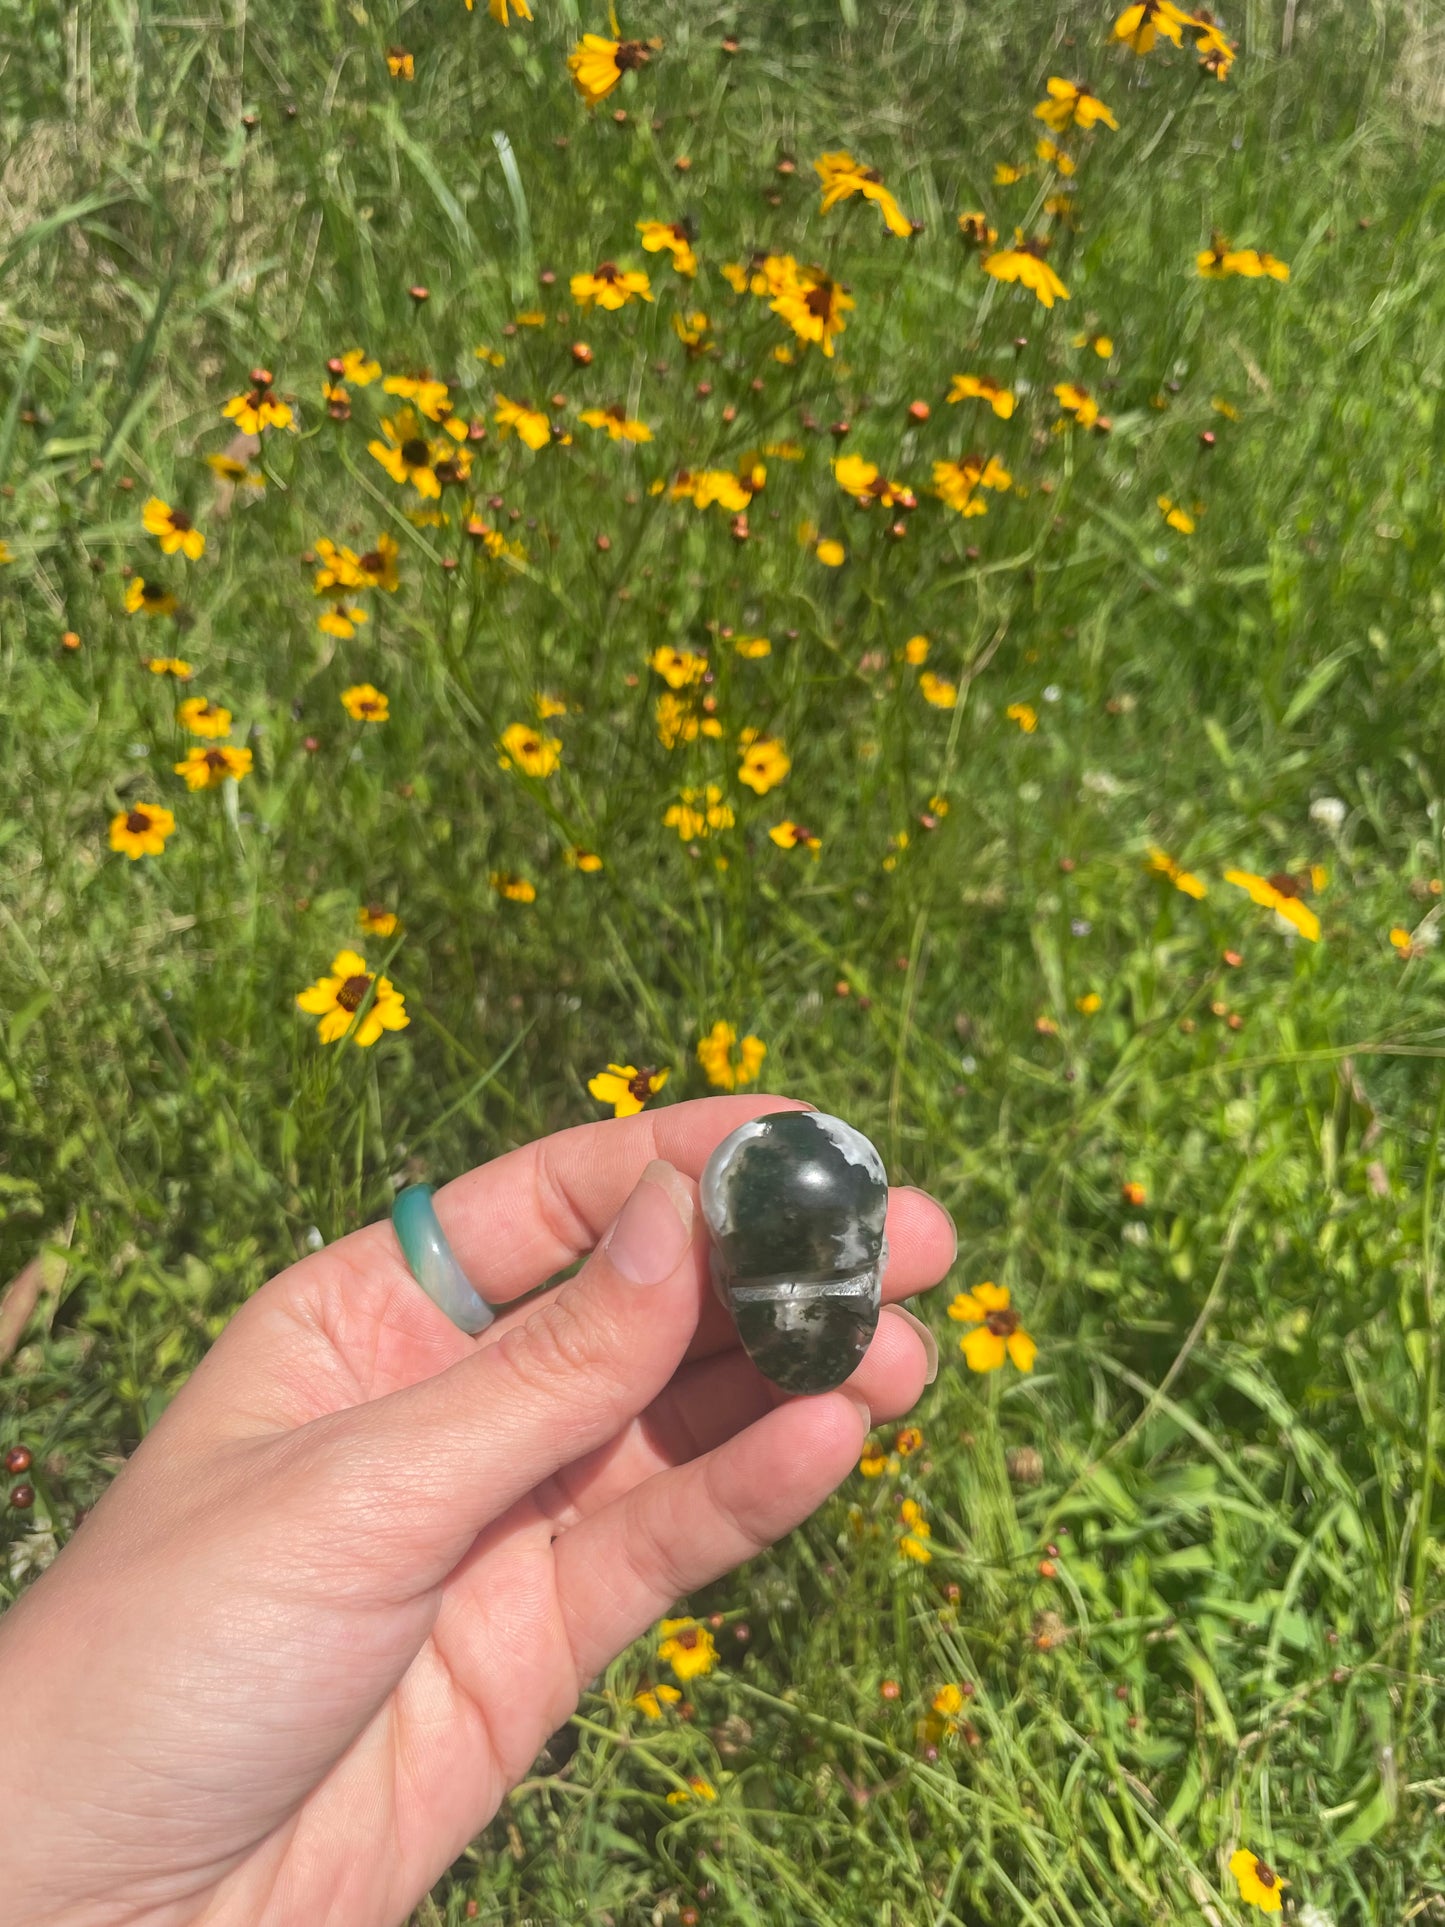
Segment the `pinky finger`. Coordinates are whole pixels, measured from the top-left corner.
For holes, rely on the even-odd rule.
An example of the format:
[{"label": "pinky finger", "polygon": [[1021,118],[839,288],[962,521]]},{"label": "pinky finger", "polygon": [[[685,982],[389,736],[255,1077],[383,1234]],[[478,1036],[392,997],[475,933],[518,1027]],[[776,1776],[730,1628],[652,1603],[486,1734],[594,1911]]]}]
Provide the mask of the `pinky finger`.
[{"label": "pinky finger", "polygon": [[861,1400],[842,1392],[785,1403],[697,1460],[654,1475],[558,1537],[553,1546],[558,1597],[581,1687],[681,1597],[731,1570],[796,1527],[830,1495],[854,1467],[870,1422]]}]

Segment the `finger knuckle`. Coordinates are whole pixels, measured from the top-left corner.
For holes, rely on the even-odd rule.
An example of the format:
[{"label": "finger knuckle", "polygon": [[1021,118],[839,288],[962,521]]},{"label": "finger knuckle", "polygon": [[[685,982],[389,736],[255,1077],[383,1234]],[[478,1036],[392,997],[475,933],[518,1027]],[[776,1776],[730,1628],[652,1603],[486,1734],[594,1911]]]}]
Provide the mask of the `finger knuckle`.
[{"label": "finger knuckle", "polygon": [[568,1287],[501,1341],[500,1350],[511,1372],[524,1388],[551,1398],[567,1386],[585,1382],[590,1397],[621,1394],[624,1368],[605,1320],[583,1302],[582,1295]]}]

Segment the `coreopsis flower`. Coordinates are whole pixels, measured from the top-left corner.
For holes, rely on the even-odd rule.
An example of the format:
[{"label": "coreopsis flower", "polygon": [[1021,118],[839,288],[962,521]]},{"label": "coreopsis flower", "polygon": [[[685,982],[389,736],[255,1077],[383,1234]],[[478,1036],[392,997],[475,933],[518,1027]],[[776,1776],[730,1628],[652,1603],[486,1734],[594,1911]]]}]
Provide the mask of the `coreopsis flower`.
[{"label": "coreopsis flower", "polygon": [[208,699],[193,697],[181,702],[177,711],[177,720],[189,733],[207,739],[216,739],[228,735],[232,726],[232,713],[223,706],[210,703]]},{"label": "coreopsis flower", "polygon": [[674,268],[680,274],[689,278],[695,276],[697,269],[697,259],[688,230],[682,223],[669,223],[653,220],[639,220],[635,225],[639,233],[644,251],[655,253],[665,251],[670,254]]},{"label": "coreopsis flower", "polygon": [[990,376],[970,373],[954,374],[946,400],[952,404],[967,399],[977,399],[987,402],[997,417],[1006,420],[1013,416],[1016,400],[1014,392]]},{"label": "coreopsis flower", "polygon": [[1151,872],[1165,877],[1180,892],[1196,900],[1202,900],[1207,894],[1207,887],[1199,877],[1184,869],[1162,849],[1151,846],[1148,855],[1148,867]]},{"label": "coreopsis flower", "polygon": [[1316,869],[1305,880],[1283,872],[1266,877],[1235,868],[1224,871],[1224,880],[1245,891],[1255,905],[1271,909],[1309,942],[1317,942],[1321,933],[1318,915],[1300,899],[1306,887],[1320,888],[1324,873]]},{"label": "coreopsis flower", "polygon": [[181,552],[190,560],[198,560],[205,550],[206,538],[185,513],[173,508],[158,496],[152,496],[143,505],[142,520],[146,532],[156,537],[164,554],[169,556]]},{"label": "coreopsis flower", "polygon": [[389,718],[389,698],[368,682],[348,687],[342,691],[340,699],[349,716],[359,723],[385,723]]},{"label": "coreopsis flower", "polygon": [[133,861],[143,856],[162,854],[168,837],[175,831],[175,817],[171,811],[160,806],[144,803],[136,803],[112,817],[109,828],[109,847]]},{"label": "coreopsis flower", "polygon": [[[452,451],[446,444],[429,441],[415,410],[408,408],[381,422],[382,438],[369,441],[368,450],[395,482],[403,486],[410,483],[424,499],[439,500],[441,493],[439,467],[453,459]],[[466,451],[458,450],[457,455],[465,455]]]},{"label": "coreopsis flower", "polygon": [[357,923],[363,931],[385,938],[393,935],[399,926],[400,918],[379,902],[372,901],[358,908]]},{"label": "coreopsis flower", "polygon": [[279,400],[270,384],[271,378],[267,371],[258,370],[253,375],[254,386],[247,392],[231,397],[222,408],[223,417],[234,421],[243,434],[258,435],[266,428],[284,429],[293,426],[293,412],[289,405]]},{"label": "coreopsis flower", "polygon": [[876,169],[864,166],[845,151],[823,154],[813,165],[822,182],[821,212],[825,214],[841,201],[860,195],[878,205],[888,231],[902,238],[909,238],[913,231],[911,221],[901,210]]},{"label": "coreopsis flower", "polygon": [[1288,1884],[1265,1862],[1248,1849],[1241,1846],[1230,1855],[1229,1866],[1238,1883],[1242,1899],[1262,1912],[1271,1913],[1282,1911],[1281,1888]]},{"label": "coreopsis flower", "polygon": [[746,660],[758,660],[770,656],[772,649],[771,639],[765,636],[738,636],[733,639],[733,647],[736,654]]},{"label": "coreopsis flower", "polygon": [[747,729],[740,735],[740,753],[739,780],[761,797],[784,781],[791,767],[791,761],[781,740]]},{"label": "coreopsis flower", "polygon": [[987,255],[982,264],[985,272],[998,280],[1018,283],[1032,292],[1045,308],[1051,308],[1056,300],[1069,300],[1069,292],[1055,271],[1042,256],[1048,242],[1041,237],[1025,241],[1020,230],[1016,230],[1014,246]]},{"label": "coreopsis flower", "polygon": [[589,1078],[588,1090],[598,1101],[612,1105],[615,1118],[636,1115],[665,1084],[670,1073],[667,1068],[656,1070],[628,1065],[609,1064],[606,1071]]},{"label": "coreopsis flower", "polygon": [[926,669],[919,675],[919,689],[925,700],[932,706],[948,709],[956,707],[958,699],[958,690],[956,684]]},{"label": "coreopsis flower", "polygon": [[259,493],[265,490],[266,480],[264,474],[249,467],[248,463],[224,453],[207,454],[204,460],[219,480],[237,488],[249,488]]},{"label": "coreopsis flower", "polygon": [[672,317],[672,327],[691,358],[707,353],[713,345],[708,336],[709,318],[705,311],[697,310],[687,314],[675,313]]},{"label": "coreopsis flower", "polygon": [[1008,706],[1005,713],[1008,720],[1015,722],[1023,734],[1031,734],[1036,732],[1038,725],[1037,713],[1030,704],[1022,703],[1013,703]]},{"label": "coreopsis flower", "polygon": [[927,661],[931,647],[929,638],[922,634],[916,634],[906,641],[903,648],[903,659],[909,666],[920,667]]},{"label": "coreopsis flower", "polygon": [[836,459],[832,466],[839,487],[865,507],[876,501],[886,508],[897,506],[908,508],[916,507],[916,497],[904,484],[890,480],[881,474],[876,464],[856,455],[846,455]]},{"label": "coreopsis flower", "polygon": [[819,268],[811,267],[800,271],[791,286],[785,286],[770,303],[771,311],[787,322],[799,339],[820,346],[826,357],[832,358],[834,337],[845,330],[844,314],[856,307],[853,298]]},{"label": "coreopsis flower", "polygon": [[191,664],[183,659],[172,657],[153,657],[147,659],[145,666],[154,675],[169,675],[180,681],[189,681],[194,673]]},{"label": "coreopsis flower", "polygon": [[1055,385],[1053,391],[1063,411],[1072,418],[1079,427],[1087,429],[1095,426],[1100,420],[1100,405],[1083,386],[1066,381]]},{"label": "coreopsis flower", "polygon": [[1223,270],[1226,275],[1233,274],[1248,278],[1273,278],[1282,282],[1288,281],[1290,274],[1289,265],[1266,252],[1252,249],[1231,250],[1224,258]]},{"label": "coreopsis flower", "polygon": [[734,1026],[720,1018],[705,1037],[700,1039],[696,1048],[698,1060],[712,1087],[732,1091],[756,1081],[767,1051],[766,1043],[751,1033],[739,1040]]},{"label": "coreopsis flower", "polygon": [[1102,1007],[1102,998],[1099,992],[1091,991],[1078,997],[1074,1001],[1076,1010],[1082,1015],[1089,1016],[1095,1015]]},{"label": "coreopsis flower", "polygon": [[947,460],[934,463],[932,473],[935,492],[944,503],[966,517],[986,514],[986,505],[976,494],[980,487],[1000,493],[1012,486],[1012,475],[995,456],[984,458],[971,454],[957,461]]},{"label": "coreopsis flower", "polygon": [[560,762],[562,746],[560,739],[544,735],[524,723],[518,722],[510,725],[501,733],[500,746],[504,753],[499,760],[499,767],[505,770],[516,768],[528,776],[546,778],[552,774]]},{"label": "coreopsis flower", "polygon": [[13,564],[15,558],[13,553],[6,542],[0,541],[0,566],[7,566]]},{"label": "coreopsis flower", "polygon": [[505,365],[506,358],[504,354],[485,345],[480,345],[474,349],[474,358],[484,362],[493,367],[501,367]]},{"label": "coreopsis flower", "polygon": [[514,430],[526,446],[537,452],[552,440],[551,424],[546,414],[523,405],[497,393],[494,419],[503,437]]},{"label": "coreopsis flower", "polygon": [[1226,80],[1236,57],[1236,46],[1226,38],[1221,29],[1206,10],[1202,9],[1189,22],[1190,31],[1195,34],[1195,50],[1199,57],[1199,69],[1222,82]]},{"label": "coreopsis flower", "polygon": [[414,56],[407,50],[398,46],[393,46],[388,49],[385,57],[389,73],[392,78],[408,81],[415,81],[415,65]]},{"label": "coreopsis flower", "polygon": [[589,108],[596,105],[616,88],[625,72],[637,70],[648,62],[650,56],[648,47],[640,41],[618,41],[588,32],[567,57],[567,64],[574,83]]},{"label": "coreopsis flower", "polygon": [[1183,28],[1195,25],[1192,17],[1173,4],[1171,0],[1140,0],[1139,4],[1127,6],[1113,24],[1112,37],[1128,46],[1138,56],[1148,55],[1160,34],[1169,39],[1176,48],[1180,47]]},{"label": "coreopsis flower", "polygon": [[343,639],[351,639],[356,633],[358,628],[369,620],[365,608],[349,604],[342,600],[337,600],[318,618],[317,626],[324,633]]},{"label": "coreopsis flower", "polygon": [[1040,137],[1035,146],[1036,155],[1042,161],[1053,166],[1062,177],[1072,177],[1077,171],[1077,164],[1071,155],[1047,137]]},{"label": "coreopsis flower", "polygon": [[591,875],[601,872],[604,867],[603,858],[597,853],[580,846],[569,846],[563,850],[563,860],[566,865],[582,874]]},{"label": "coreopsis flower", "polygon": [[356,565],[362,584],[394,594],[399,586],[399,573],[398,569],[399,545],[389,533],[381,532],[372,548],[356,557]]},{"label": "coreopsis flower", "polygon": [[825,537],[816,540],[813,545],[815,555],[818,561],[827,567],[834,568],[841,567],[846,559],[846,550],[843,543],[834,538]]},{"label": "coreopsis flower", "polygon": [[1411,931],[1402,925],[1393,925],[1388,932],[1388,941],[1395,950],[1403,956],[1413,956],[1416,951]]},{"label": "coreopsis flower", "polygon": [[881,1445],[870,1440],[865,1443],[859,1460],[858,1469],[863,1477],[871,1479],[882,1476],[885,1471],[896,1472],[899,1468],[898,1460],[887,1455]]},{"label": "coreopsis flower", "polygon": [[655,709],[655,719],[658,736],[663,746],[669,750],[696,741],[699,735],[713,739],[720,739],[724,733],[721,721],[703,706],[696,692],[680,695],[669,690],[658,697]]},{"label": "coreopsis flower", "polygon": [[745,511],[751,501],[758,475],[765,477],[765,470],[758,464],[752,467],[746,480],[730,470],[682,471],[668,489],[669,500],[691,500],[699,510],[716,504],[732,515]]},{"label": "coreopsis flower", "polygon": [[579,418],[583,424],[596,429],[606,429],[611,440],[624,440],[635,443],[644,443],[652,440],[652,432],[649,426],[641,420],[628,418],[624,407],[619,404],[612,404],[604,408],[593,408],[581,411]]},{"label": "coreopsis flower", "polygon": [[1114,354],[1115,344],[1113,338],[1106,333],[1096,333],[1091,335],[1086,332],[1081,332],[1072,338],[1072,345],[1077,348],[1090,347],[1102,360],[1109,360]]},{"label": "coreopsis flower", "polygon": [[983,211],[971,210],[958,213],[957,223],[961,237],[965,244],[980,249],[991,248],[998,239],[997,230],[991,225]]},{"label": "coreopsis flower", "polygon": [[902,1457],[912,1456],[922,1449],[925,1442],[923,1431],[917,1426],[907,1426],[900,1429],[894,1439],[894,1450]]},{"label": "coreopsis flower", "polygon": [[791,820],[785,820],[769,829],[768,835],[771,841],[781,849],[790,850],[802,847],[807,849],[816,860],[821,850],[821,839],[816,833],[804,826]]},{"label": "coreopsis flower", "polygon": [[142,613],[148,616],[159,617],[174,615],[178,606],[178,598],[162,584],[151,581],[137,574],[128,583],[123,605],[128,613]]},{"label": "coreopsis flower", "polygon": [[467,424],[456,416],[451,403],[449,384],[427,373],[388,376],[383,383],[383,392],[408,401],[431,422],[443,424],[455,440],[465,440]]},{"label": "coreopsis flower", "polygon": [[671,690],[681,690],[701,682],[707,673],[708,659],[706,655],[686,650],[680,650],[670,645],[660,645],[647,658],[649,667],[662,678]]},{"label": "coreopsis flower", "polygon": [[387,979],[368,971],[363,956],[347,948],[334,957],[330,972],[298,994],[295,1002],[303,1012],[321,1017],[317,1035],[322,1044],[338,1042],[350,1033],[359,1009],[375,985],[374,997],[354,1034],[354,1042],[361,1048],[370,1048],[387,1030],[399,1030],[408,1026],[411,1020],[404,1007],[404,998]]},{"label": "coreopsis flower", "polygon": [[356,347],[344,352],[340,358],[339,378],[354,385],[366,386],[378,378],[382,373],[380,363],[367,355],[364,349]]},{"label": "coreopsis flower", "polygon": [[898,1549],[902,1556],[918,1563],[931,1562],[932,1552],[928,1542],[931,1538],[931,1527],[920,1505],[909,1497],[901,1501],[899,1512],[899,1522],[902,1529],[897,1538]]},{"label": "coreopsis flower", "polygon": [[[532,21],[533,17],[527,0],[488,0],[488,11],[491,18],[498,24],[505,28],[510,25],[509,13],[516,16],[518,20]],[[467,0],[468,11],[472,10],[473,0]]]},{"label": "coreopsis flower", "polygon": [[1140,1208],[1146,1203],[1147,1195],[1146,1187],[1138,1180],[1127,1180],[1121,1186],[1121,1195],[1126,1203],[1135,1208]]},{"label": "coreopsis flower", "polygon": [[676,1677],[684,1683],[707,1674],[716,1666],[718,1657],[716,1646],[708,1629],[693,1618],[662,1619],[659,1628],[660,1641],[657,1651],[658,1658],[668,1663]]},{"label": "coreopsis flower", "polygon": [[1052,76],[1045,84],[1048,98],[1036,105],[1033,116],[1042,120],[1056,133],[1062,134],[1075,127],[1085,132],[1100,123],[1117,131],[1118,124],[1111,111],[1087,85]]},{"label": "coreopsis flower", "polygon": [[723,801],[723,792],[717,784],[709,784],[704,787],[681,789],[679,802],[672,805],[664,812],[663,822],[665,827],[674,828],[683,842],[706,839],[714,832],[734,827],[735,815],[731,807]]},{"label": "coreopsis flower", "polygon": [[626,270],[609,261],[603,261],[594,272],[579,272],[571,277],[570,288],[573,299],[584,312],[594,305],[608,311],[617,311],[635,299],[652,302],[649,278],[642,270]]},{"label": "coreopsis flower", "polygon": [[696,1775],[688,1775],[686,1789],[676,1789],[666,1794],[667,1804],[680,1805],[696,1802],[717,1801],[717,1790],[703,1777]]},{"label": "coreopsis flower", "polygon": [[995,164],[993,182],[994,186],[1010,186],[1025,178],[1030,171],[1028,167],[1001,161]]},{"label": "coreopsis flower", "polygon": [[530,880],[514,873],[499,870],[490,872],[489,883],[494,892],[507,901],[525,904],[534,903],[537,894],[535,886]]},{"label": "coreopsis flower", "polygon": [[1196,254],[1196,270],[1202,278],[1222,278],[1235,271],[1227,264],[1230,254],[1230,245],[1228,239],[1217,228],[1212,233],[1209,247]]},{"label": "coreopsis flower", "polygon": [[650,1720],[656,1721],[664,1718],[663,1707],[680,1702],[682,1695],[678,1688],[665,1682],[654,1687],[644,1688],[632,1697],[631,1704],[640,1711]]},{"label": "coreopsis flower", "polygon": [[1037,1353],[1036,1341],[1023,1330],[1018,1312],[1010,1307],[1010,1289],[985,1280],[970,1291],[957,1294],[947,1311],[951,1319],[977,1327],[965,1334],[959,1343],[970,1371],[985,1374],[1002,1366],[1007,1356],[1020,1371],[1031,1372]]},{"label": "coreopsis flower", "polygon": [[1157,506],[1167,525],[1182,534],[1189,535],[1195,532],[1197,524],[1194,517],[1183,507],[1177,504],[1167,495],[1161,494],[1156,498]]},{"label": "coreopsis flower", "polygon": [[192,792],[216,787],[228,780],[239,781],[252,771],[253,753],[250,749],[214,744],[207,748],[193,747],[182,760],[174,765],[175,772],[183,777]]}]

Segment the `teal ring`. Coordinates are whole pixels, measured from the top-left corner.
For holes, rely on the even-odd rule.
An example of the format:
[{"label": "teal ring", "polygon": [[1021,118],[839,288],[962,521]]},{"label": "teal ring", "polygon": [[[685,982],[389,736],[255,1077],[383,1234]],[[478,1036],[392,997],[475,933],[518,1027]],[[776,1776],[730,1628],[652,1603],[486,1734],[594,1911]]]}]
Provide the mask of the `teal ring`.
[{"label": "teal ring", "polygon": [[441,1227],[432,1201],[435,1187],[428,1182],[407,1186],[396,1195],[390,1217],[409,1269],[420,1287],[456,1326],[469,1335],[479,1334],[494,1321],[496,1313],[470,1283],[458,1262]]}]

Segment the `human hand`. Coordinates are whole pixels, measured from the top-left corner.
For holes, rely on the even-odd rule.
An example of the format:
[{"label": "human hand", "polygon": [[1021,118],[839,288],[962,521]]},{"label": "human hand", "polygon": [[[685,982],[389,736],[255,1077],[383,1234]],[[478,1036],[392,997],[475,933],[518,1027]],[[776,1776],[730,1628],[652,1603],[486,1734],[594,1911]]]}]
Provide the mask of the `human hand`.
[{"label": "human hand", "polygon": [[[886,1306],[869,1353],[844,1391],[789,1401],[760,1378],[712,1293],[695,1182],[712,1147],[746,1118],[789,1103],[762,1098],[716,1098],[568,1131],[502,1156],[438,1191],[437,1212],[462,1266],[495,1304],[519,1298],[591,1250],[579,1275],[500,1318],[477,1340],[458,1332],[413,1281],[388,1223],[359,1231],[276,1277],[242,1308],[56,1563],[0,1624],[0,1923],[148,1926],[399,1921],[487,1820],[600,1670],[674,1602],[788,1532],[853,1468],[869,1423],[907,1410],[933,1368],[918,1322]],[[896,1301],[941,1279],[955,1250],[948,1214],[921,1192],[890,1195],[885,1301]]]}]

